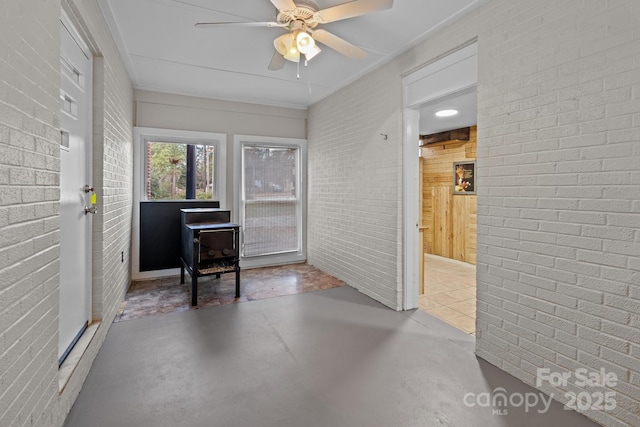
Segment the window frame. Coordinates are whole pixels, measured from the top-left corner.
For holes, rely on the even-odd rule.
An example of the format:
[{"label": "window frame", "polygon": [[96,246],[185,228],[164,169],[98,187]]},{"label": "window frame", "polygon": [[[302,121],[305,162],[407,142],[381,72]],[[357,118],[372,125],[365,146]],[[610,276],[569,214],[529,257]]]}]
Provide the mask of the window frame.
[{"label": "window frame", "polygon": [[139,272],[139,256],[140,240],[139,236],[140,224],[140,201],[147,201],[146,192],[147,178],[146,174],[147,162],[147,153],[146,148],[147,142],[160,142],[199,145],[211,145],[215,147],[214,169],[215,173],[215,193],[222,209],[227,209],[227,196],[226,192],[227,174],[227,134],[219,133],[140,127],[134,127],[134,155],[133,200],[134,204],[133,215],[131,270],[133,280],[138,279],[169,276],[179,274],[179,268],[173,269]]},{"label": "window frame", "polygon": [[298,166],[296,187],[298,202],[297,223],[300,233],[298,251],[257,256],[241,257],[240,261],[241,267],[258,267],[291,263],[306,261],[306,232],[307,210],[307,139],[288,138],[242,135],[234,135],[234,207],[233,211],[234,219],[242,226],[244,221],[242,208],[243,198],[243,147],[283,148],[297,148],[299,155],[297,160]]}]

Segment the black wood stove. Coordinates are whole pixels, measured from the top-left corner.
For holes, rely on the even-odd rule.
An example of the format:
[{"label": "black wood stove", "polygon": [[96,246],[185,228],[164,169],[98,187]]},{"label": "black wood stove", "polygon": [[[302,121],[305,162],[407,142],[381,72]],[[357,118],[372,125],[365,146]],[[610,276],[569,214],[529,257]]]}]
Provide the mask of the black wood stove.
[{"label": "black wood stove", "polygon": [[216,208],[195,208],[193,209],[181,209],[181,236],[182,240],[181,251],[181,283],[185,283],[185,269],[190,273],[192,281],[192,306],[197,306],[197,283],[198,277],[211,275],[215,274],[218,279],[222,273],[236,273],[236,298],[240,296],[239,236],[240,225],[230,222],[230,211]]}]

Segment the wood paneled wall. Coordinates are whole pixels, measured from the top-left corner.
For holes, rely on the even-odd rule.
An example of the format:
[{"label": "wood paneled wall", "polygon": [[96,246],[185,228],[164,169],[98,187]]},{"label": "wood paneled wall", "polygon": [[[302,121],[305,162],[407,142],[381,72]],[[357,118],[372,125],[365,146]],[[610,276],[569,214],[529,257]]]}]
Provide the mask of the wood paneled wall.
[{"label": "wood paneled wall", "polygon": [[472,127],[469,142],[449,141],[428,145],[421,148],[420,168],[421,184],[421,221],[420,228],[422,233],[424,252],[476,264],[477,200],[476,195],[454,195],[452,188],[454,162],[476,159],[477,138],[476,127]]}]

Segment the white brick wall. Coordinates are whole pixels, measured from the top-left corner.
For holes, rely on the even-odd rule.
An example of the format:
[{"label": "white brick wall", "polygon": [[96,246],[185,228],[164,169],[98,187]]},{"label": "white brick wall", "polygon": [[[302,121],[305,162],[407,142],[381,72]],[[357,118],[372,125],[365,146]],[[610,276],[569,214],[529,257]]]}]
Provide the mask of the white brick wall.
[{"label": "white brick wall", "polygon": [[[402,265],[401,238],[401,76],[476,37],[479,51],[478,120],[478,170],[482,184],[478,191],[478,292],[477,355],[533,385],[537,367],[547,367],[556,372],[605,369],[618,375],[615,410],[584,412],[606,426],[640,426],[640,414],[640,161],[640,1],[569,0],[565,1],[493,0],[388,64],[311,107],[309,114],[309,261],[391,307],[398,308],[401,269],[386,264]],[[566,403],[565,390],[544,385],[542,389]],[[567,390],[590,393],[595,391],[569,384]],[[380,141],[378,133],[390,133],[389,141]],[[384,229],[386,239],[377,239],[378,228]],[[370,200],[381,201],[372,213]]]},{"label": "white brick wall", "polygon": [[94,224],[94,319],[104,321],[62,394],[58,392],[57,348],[58,342],[59,230],[59,109],[60,1],[4,0],[0,13],[0,426],[60,426],[75,399],[110,325],[129,281],[129,264],[119,262],[122,249],[127,260],[130,235],[132,149],[131,136],[133,99],[131,85],[95,1],[62,1],[66,12],[76,17],[81,30],[88,32],[90,41],[100,58],[96,58],[95,111],[97,133],[94,137],[95,175],[102,213],[96,216]]},{"label": "white brick wall", "polygon": [[[395,70],[390,69],[369,75],[309,109],[308,129],[309,151],[308,262],[333,275],[394,309],[400,306],[398,288],[401,284],[402,261],[398,236],[400,231],[401,187],[401,119],[396,112],[402,104],[401,81]],[[385,140],[380,134],[387,134],[389,139]]]},{"label": "white brick wall", "polygon": [[[57,329],[51,326],[57,324],[58,248],[58,180],[59,84],[53,84],[59,80],[59,43],[40,53],[39,48],[46,39],[59,39],[59,23],[45,16],[59,16],[59,8],[52,2],[37,5],[34,1],[16,2],[3,6],[0,18],[0,334],[0,426],[31,425],[37,419],[52,420],[54,416],[45,403],[57,395]],[[28,22],[29,32],[21,28]],[[37,10],[29,20],[32,8]]]},{"label": "white brick wall", "polygon": [[[638,412],[640,385],[632,381],[640,369],[640,360],[632,353],[631,344],[640,338],[631,321],[640,307],[636,289],[640,286],[640,273],[635,262],[640,256],[640,212],[634,204],[640,195],[640,120],[640,33],[636,30],[640,17],[639,3],[631,1],[607,2],[584,1],[542,2],[539,8],[530,8],[531,1],[510,2],[503,14],[526,16],[526,22],[479,35],[480,67],[479,71],[478,168],[484,186],[479,193],[478,279],[479,287],[477,354],[527,382],[534,383],[537,367],[547,367],[556,372],[572,372],[581,367],[595,372],[601,368],[617,373],[620,383],[611,389],[616,393],[617,409],[610,411],[585,411],[589,416],[606,425],[640,425]],[[567,402],[563,389],[545,388],[561,401]],[[585,387],[576,390],[590,393],[596,390]]]}]

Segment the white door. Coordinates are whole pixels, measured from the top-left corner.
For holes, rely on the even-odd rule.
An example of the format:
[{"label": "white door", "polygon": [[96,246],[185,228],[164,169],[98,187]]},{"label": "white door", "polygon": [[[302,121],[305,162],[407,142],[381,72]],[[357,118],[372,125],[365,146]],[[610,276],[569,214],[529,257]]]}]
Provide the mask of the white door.
[{"label": "white door", "polygon": [[61,363],[91,320],[91,249],[91,237],[92,213],[85,212],[85,207],[91,208],[92,191],[87,191],[84,185],[92,186],[92,59],[89,51],[67,20],[63,19],[61,28],[61,111],[60,182],[60,289],[59,320],[59,343],[58,356]]}]

